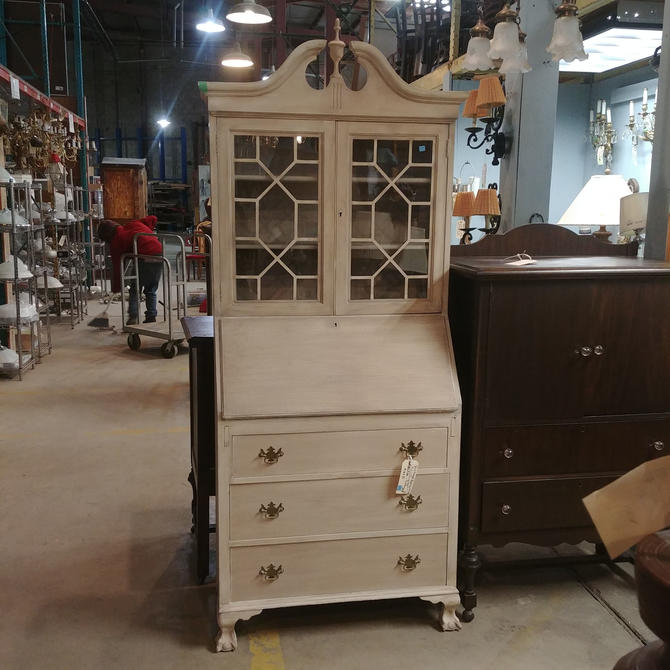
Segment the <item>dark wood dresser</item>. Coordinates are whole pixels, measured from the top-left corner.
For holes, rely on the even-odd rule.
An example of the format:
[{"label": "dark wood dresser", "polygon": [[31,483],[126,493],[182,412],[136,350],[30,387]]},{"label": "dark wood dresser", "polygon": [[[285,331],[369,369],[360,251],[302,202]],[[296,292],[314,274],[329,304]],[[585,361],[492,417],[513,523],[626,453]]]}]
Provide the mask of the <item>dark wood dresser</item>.
[{"label": "dark wood dresser", "polygon": [[193,532],[195,537],[196,549],[196,571],[199,583],[203,583],[209,573],[209,497],[215,495],[215,440],[217,419],[216,406],[213,317],[209,316],[183,317],[182,323],[189,346],[190,421],[191,469],[188,479],[193,489],[192,510]]},{"label": "dark wood dresser", "polygon": [[[480,562],[476,547],[482,544],[502,545],[516,541],[547,546],[599,540],[581,499],[645,460],[670,453],[670,264],[625,257],[590,256],[538,257],[536,264],[514,267],[505,262],[505,255],[535,249],[521,228],[495,241],[496,256],[451,256],[449,316],[463,401],[460,516],[461,588],[465,620],[472,620],[476,599],[474,577]],[[597,242],[596,248],[589,237],[584,246],[590,250],[604,247],[621,254],[627,249]],[[557,253],[567,231],[559,229],[557,242]],[[473,255],[477,242],[466,253]]]}]

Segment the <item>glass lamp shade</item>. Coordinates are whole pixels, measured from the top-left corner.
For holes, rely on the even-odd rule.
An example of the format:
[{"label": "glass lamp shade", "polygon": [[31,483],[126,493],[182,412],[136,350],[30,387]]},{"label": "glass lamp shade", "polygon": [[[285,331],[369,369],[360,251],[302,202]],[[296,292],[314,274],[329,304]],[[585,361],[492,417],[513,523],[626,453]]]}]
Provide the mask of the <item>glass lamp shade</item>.
[{"label": "glass lamp shade", "polygon": [[497,75],[492,75],[482,78],[480,81],[477,99],[477,106],[478,110],[488,111],[495,107],[506,105],[506,98]]},{"label": "glass lamp shade", "polygon": [[519,48],[515,56],[505,58],[499,69],[499,74],[521,74],[529,72],[532,69],[528,61],[528,51],[525,41],[519,43]]},{"label": "glass lamp shade", "polygon": [[512,21],[504,21],[497,24],[494,31],[494,34],[488,54],[489,58],[494,59],[503,59],[514,56],[518,50],[519,40],[519,29],[517,24]]},{"label": "glass lamp shade", "polygon": [[253,0],[243,0],[243,2],[233,6],[230,11],[226,14],[226,18],[230,21],[236,23],[257,25],[271,22],[272,18],[269,11],[266,7],[259,5]]},{"label": "glass lamp shade", "polygon": [[222,59],[221,64],[226,67],[241,68],[249,67],[253,65],[253,61],[249,56],[242,52],[239,42],[236,42],[234,48],[227,52]]},{"label": "glass lamp shade", "polygon": [[485,215],[497,216],[501,214],[496,189],[479,189],[475,199],[473,215]]},{"label": "glass lamp shade", "polygon": [[453,216],[459,216],[468,217],[474,215],[475,203],[475,194],[471,191],[462,191],[457,193],[453,207]]},{"label": "glass lamp shade", "polygon": [[479,36],[472,36],[469,41],[466,54],[462,62],[462,68],[466,70],[473,71],[481,70],[482,71],[490,70],[495,68],[493,61],[488,55],[490,47],[490,41],[488,38]]},{"label": "glass lamp shade", "polygon": [[567,62],[571,62],[576,59],[581,61],[585,60],[589,57],[584,50],[583,39],[579,27],[579,22],[577,16],[560,16],[555,20],[553,35],[551,42],[546,50],[552,55],[552,61],[558,61],[563,60]]}]

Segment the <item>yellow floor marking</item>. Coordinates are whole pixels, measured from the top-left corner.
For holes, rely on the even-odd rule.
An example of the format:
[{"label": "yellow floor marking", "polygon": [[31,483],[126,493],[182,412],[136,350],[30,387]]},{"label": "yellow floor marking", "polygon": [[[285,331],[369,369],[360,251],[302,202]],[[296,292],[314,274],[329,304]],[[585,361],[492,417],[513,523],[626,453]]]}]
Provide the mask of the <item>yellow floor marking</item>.
[{"label": "yellow floor marking", "polygon": [[275,631],[260,632],[252,633],[248,635],[250,651],[252,656],[251,665],[251,670],[284,670],[285,666],[280,641],[279,633]]}]

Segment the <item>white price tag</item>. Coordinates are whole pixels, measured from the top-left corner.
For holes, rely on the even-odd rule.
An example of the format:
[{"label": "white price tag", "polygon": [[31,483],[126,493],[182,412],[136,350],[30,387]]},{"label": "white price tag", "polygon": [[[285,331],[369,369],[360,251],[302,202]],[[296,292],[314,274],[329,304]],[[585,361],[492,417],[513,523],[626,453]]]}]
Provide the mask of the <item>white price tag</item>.
[{"label": "white price tag", "polygon": [[74,121],[72,113],[68,113],[68,118],[69,132],[73,134],[75,130],[74,125]]},{"label": "white price tag", "polygon": [[417,474],[419,463],[410,456],[403,461],[399,478],[396,490],[396,495],[403,495],[411,493],[414,482]]},{"label": "white price tag", "polygon": [[62,247],[65,243],[66,239],[66,235],[62,235],[59,240],[58,242],[58,246]]},{"label": "white price tag", "polygon": [[519,260],[507,263],[508,265],[517,266],[522,266],[536,263],[536,261],[532,259],[522,259],[520,260]]},{"label": "white price tag", "polygon": [[602,145],[598,147],[597,152],[597,164],[599,165],[603,165],[604,163],[604,145],[603,147]]},{"label": "white price tag", "polygon": [[15,76],[10,75],[10,87],[11,95],[12,99],[20,99],[20,93],[19,82],[18,78],[14,77]]}]

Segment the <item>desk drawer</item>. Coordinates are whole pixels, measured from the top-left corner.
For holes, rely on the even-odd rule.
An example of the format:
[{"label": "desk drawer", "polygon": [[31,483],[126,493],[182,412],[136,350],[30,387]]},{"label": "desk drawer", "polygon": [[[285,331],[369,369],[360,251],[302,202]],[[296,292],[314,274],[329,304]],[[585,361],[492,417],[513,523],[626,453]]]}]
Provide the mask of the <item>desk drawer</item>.
[{"label": "desk drawer", "polygon": [[570,528],[578,528],[593,525],[582,501],[583,497],[613,481],[615,477],[593,476],[595,477],[545,479],[505,482],[489,482],[483,484],[482,503],[482,531],[489,533],[513,531]]},{"label": "desk drawer", "polygon": [[[448,428],[410,428],[406,429],[335,432],[232,436],[233,477],[254,476],[289,475],[313,473],[323,473],[394,469],[399,467],[404,457],[400,449],[403,443],[407,445],[411,441],[422,446],[422,450],[416,455],[422,467],[447,467]],[[271,447],[275,454],[281,451],[281,456],[271,463],[267,463],[261,452],[268,454]]]},{"label": "desk drawer", "polygon": [[[232,548],[230,552],[230,565],[232,581],[232,600],[237,601],[366,591],[416,588],[445,585],[447,570],[447,534],[432,534],[394,537],[371,538]],[[398,559],[408,554],[413,558],[418,554],[420,561],[413,571],[404,571],[398,564]],[[269,568],[270,564],[282,567],[282,572],[275,581],[269,581],[259,574],[261,567]]]},{"label": "desk drawer", "polygon": [[670,453],[670,420],[616,422],[493,428],[486,430],[484,438],[484,477],[551,475],[578,473],[625,472],[650,459]]},{"label": "desk drawer", "polygon": [[[372,477],[232,485],[230,489],[230,540],[254,539],[347,532],[376,531],[444,527],[448,527],[449,487],[449,474],[419,474],[413,488],[413,497],[421,500],[416,508],[407,510],[400,503],[402,496],[394,494],[398,477]],[[281,510],[277,516],[274,509],[270,509],[270,519],[267,512],[270,503]],[[259,510],[262,504],[267,508],[263,511]]]}]

